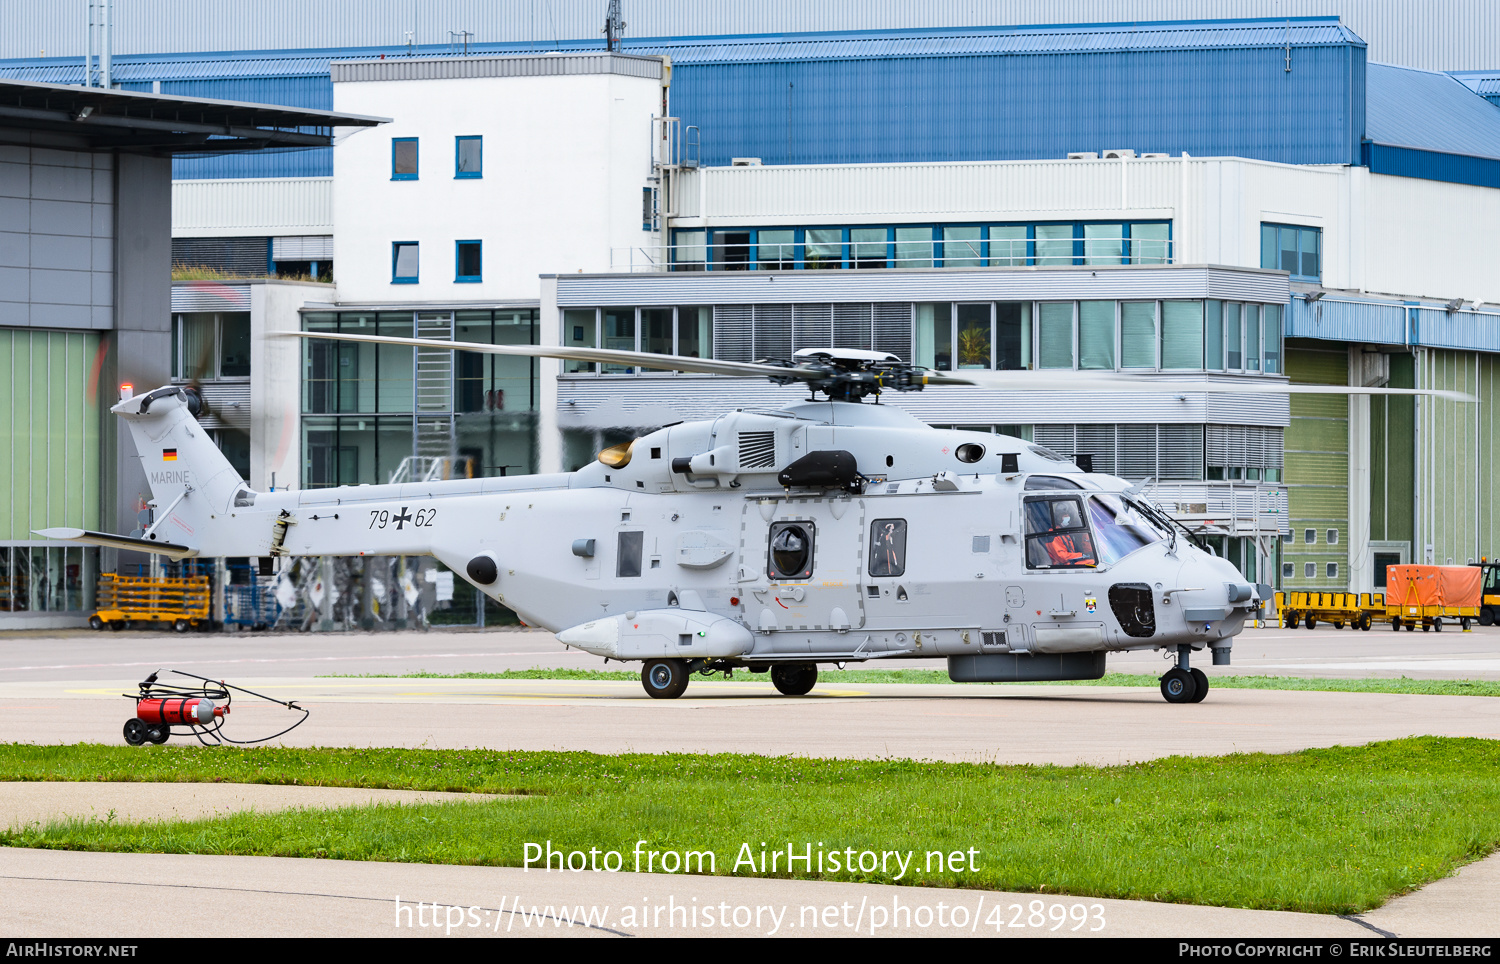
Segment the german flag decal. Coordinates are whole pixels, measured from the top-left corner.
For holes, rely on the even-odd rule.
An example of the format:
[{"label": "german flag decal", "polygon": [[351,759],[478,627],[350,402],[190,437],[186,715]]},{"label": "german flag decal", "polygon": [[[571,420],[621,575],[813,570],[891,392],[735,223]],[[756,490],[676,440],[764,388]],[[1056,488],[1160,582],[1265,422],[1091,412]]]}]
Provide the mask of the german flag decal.
[{"label": "german flag decal", "polygon": [[163,461],[177,461],[177,448],[169,448],[167,449],[163,449],[162,454]]}]

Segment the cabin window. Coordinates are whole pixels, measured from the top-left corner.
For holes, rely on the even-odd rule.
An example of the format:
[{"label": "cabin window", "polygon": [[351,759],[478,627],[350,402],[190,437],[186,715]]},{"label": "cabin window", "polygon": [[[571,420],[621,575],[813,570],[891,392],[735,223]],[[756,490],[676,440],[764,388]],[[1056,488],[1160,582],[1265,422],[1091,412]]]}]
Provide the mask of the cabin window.
[{"label": "cabin window", "polygon": [[626,531],[618,534],[617,577],[639,577],[642,571],[643,531]]},{"label": "cabin window", "polygon": [[898,577],[904,575],[907,528],[907,522],[903,519],[877,519],[872,523],[870,542],[871,549],[868,570],[870,577]]},{"label": "cabin window", "polygon": [[1025,504],[1027,562],[1028,568],[1092,568],[1098,565],[1092,539],[1083,514],[1081,500],[1074,498],[1029,499]]},{"label": "cabin window", "polygon": [[773,524],[770,534],[768,575],[773,579],[802,579],[810,577],[813,568],[814,526],[809,522],[782,522]]}]

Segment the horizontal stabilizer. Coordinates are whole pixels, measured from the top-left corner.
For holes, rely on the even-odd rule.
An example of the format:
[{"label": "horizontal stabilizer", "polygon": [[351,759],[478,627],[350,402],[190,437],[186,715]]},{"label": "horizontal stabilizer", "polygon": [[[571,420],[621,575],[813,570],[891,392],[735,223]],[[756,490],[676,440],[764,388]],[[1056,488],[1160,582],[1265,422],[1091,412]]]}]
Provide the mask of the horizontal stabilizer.
[{"label": "horizontal stabilizer", "polygon": [[56,527],[42,530],[34,530],[35,534],[48,539],[76,542],[103,547],[146,552],[164,555],[175,561],[196,556],[198,550],[188,546],[66,527]]}]

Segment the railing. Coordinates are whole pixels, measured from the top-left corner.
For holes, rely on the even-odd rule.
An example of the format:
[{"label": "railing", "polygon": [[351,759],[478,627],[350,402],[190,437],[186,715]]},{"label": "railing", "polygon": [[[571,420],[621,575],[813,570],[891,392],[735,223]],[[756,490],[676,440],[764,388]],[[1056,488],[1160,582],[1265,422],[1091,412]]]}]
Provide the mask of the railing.
[{"label": "railing", "polygon": [[681,271],[827,270],[903,268],[918,269],[1095,265],[1161,265],[1174,263],[1173,239],[1094,238],[1019,239],[920,241],[860,241],[817,243],[695,243],[611,248],[610,271],[630,273]]},{"label": "railing", "polygon": [[1252,536],[1271,536],[1289,530],[1287,493],[1285,485],[1265,482],[1195,481],[1191,482],[1157,482],[1146,487],[1143,494],[1193,531],[1211,535]]}]

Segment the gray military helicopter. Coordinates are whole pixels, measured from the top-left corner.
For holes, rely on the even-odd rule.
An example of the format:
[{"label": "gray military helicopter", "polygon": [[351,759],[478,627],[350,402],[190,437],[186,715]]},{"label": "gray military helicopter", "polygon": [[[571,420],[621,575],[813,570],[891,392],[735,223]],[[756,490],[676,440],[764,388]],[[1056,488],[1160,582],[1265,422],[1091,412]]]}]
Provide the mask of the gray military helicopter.
[{"label": "gray military helicopter", "polygon": [[183,557],[430,554],[529,623],[555,632],[560,643],[609,659],[641,662],[644,690],[655,699],[681,696],[693,672],[765,671],[781,694],[804,695],[815,686],[819,664],[946,657],[951,678],[962,681],[1057,681],[1101,678],[1109,652],[1156,648],[1176,660],[1160,681],[1168,703],[1201,702],[1210,683],[1189,657],[1207,647],[1215,665],[1229,664],[1233,638],[1272,591],[1250,583],[1123,479],[1085,471],[1065,456],[1014,437],[933,429],[897,408],[867,402],[881,393],[950,384],[1078,391],[1228,391],[1466,395],[1433,391],[1277,384],[1245,387],[1123,379],[1061,380],[1037,372],[930,372],[878,351],[803,348],[788,361],[747,363],[587,348],[485,345],[376,336],[296,333],[308,337],[518,355],[761,378],[808,388],[813,397],[774,411],[735,410],[710,420],[674,424],[599,453],[598,460],[573,473],[267,492],[250,490],[196,421],[192,394],[174,386],[124,399],[111,409],[128,424],[152,490],[156,521],[137,538],[73,529],[43,529],[41,536]]}]

